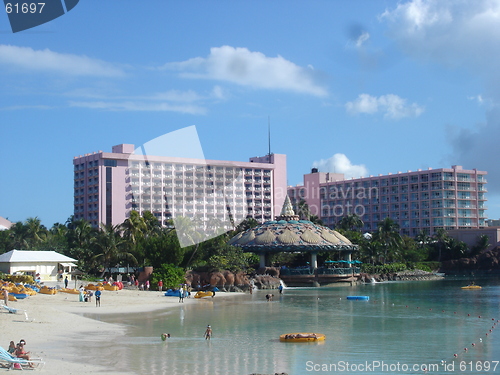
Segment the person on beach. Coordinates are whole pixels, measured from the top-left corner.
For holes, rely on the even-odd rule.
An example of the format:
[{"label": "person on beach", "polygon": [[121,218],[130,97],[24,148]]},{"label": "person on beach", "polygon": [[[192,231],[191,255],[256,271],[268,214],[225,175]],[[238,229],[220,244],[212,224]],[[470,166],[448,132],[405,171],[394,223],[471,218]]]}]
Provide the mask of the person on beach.
[{"label": "person on beach", "polygon": [[161,335],[161,339],[164,341],[168,338],[170,338],[170,334],[168,333],[162,333]]},{"label": "person on beach", "polygon": [[68,286],[69,281],[67,276],[66,275],[64,282],[65,287],[67,290]]},{"label": "person on beach", "polygon": [[281,283],[278,288],[279,292],[279,294],[282,294],[283,290],[283,286]]},{"label": "person on beach", "polygon": [[8,353],[13,354],[16,350],[16,346],[14,342],[15,341],[10,341],[10,343],[8,349],[7,348]]},{"label": "person on beach", "polygon": [[96,290],[95,295],[96,303],[96,307],[100,306],[101,292],[100,290]]},{"label": "person on beach", "polygon": [[158,283],[158,289],[161,293],[163,286],[163,284],[162,280],[159,280]]},{"label": "person on beach", "polygon": [[90,290],[89,289],[86,293],[86,297],[88,302],[93,302],[91,301],[93,294],[94,293]]},{"label": "person on beach", "polygon": [[211,327],[212,326],[208,325],[206,330],[204,334],[204,336],[206,340],[210,340],[211,339],[212,331]]},{"label": "person on beach", "polygon": [[14,354],[17,358],[21,358],[23,359],[30,360],[29,353],[31,352],[28,352],[24,351],[24,346],[22,343],[18,343],[15,351]]},{"label": "person on beach", "polygon": [[4,302],[5,306],[8,306],[8,298],[9,292],[5,289],[3,290]]},{"label": "person on beach", "polygon": [[270,300],[271,302],[274,296],[273,294],[266,294],[266,298],[269,303]]},{"label": "person on beach", "polygon": [[150,281],[148,280],[146,280],[145,285],[147,291],[149,291],[150,287]]},{"label": "person on beach", "polygon": [[82,284],[79,289],[79,302],[83,302],[85,301],[84,296],[85,292],[85,288],[84,288],[83,284]]},{"label": "person on beach", "polygon": [[185,294],[183,288],[180,288],[179,291],[179,303],[184,302],[184,298]]}]

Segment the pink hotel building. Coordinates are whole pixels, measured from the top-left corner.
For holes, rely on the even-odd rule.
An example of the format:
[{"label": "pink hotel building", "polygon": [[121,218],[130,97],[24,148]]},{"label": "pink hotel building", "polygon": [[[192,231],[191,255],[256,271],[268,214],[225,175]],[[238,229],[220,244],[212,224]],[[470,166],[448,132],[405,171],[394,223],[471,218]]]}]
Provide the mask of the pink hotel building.
[{"label": "pink hotel building", "polygon": [[422,231],[432,234],[440,227],[446,230],[469,229],[478,229],[486,227],[486,171],[466,170],[459,166],[453,166],[449,169],[444,168],[375,176],[346,180],[342,174],[319,172],[313,168],[312,173],[304,175],[304,185],[287,188],[292,203],[296,203],[302,199],[306,201],[312,214],[320,217],[326,226],[333,227],[344,215],[355,213],[364,221],[364,231],[375,231],[379,222],[388,216],[400,225],[400,234],[413,236]]},{"label": "pink hotel building", "polygon": [[86,219],[96,228],[100,223],[116,225],[122,223],[129,215],[132,209],[140,212],[151,211],[163,225],[172,217],[184,216],[208,221],[213,218],[228,222],[232,219],[237,223],[249,216],[259,221],[271,220],[280,212],[287,191],[286,178],[286,155],[272,154],[261,157],[253,157],[247,162],[208,160],[169,157],[134,155],[134,144],[121,144],[113,147],[111,153],[99,151],[74,158],[74,219]]}]

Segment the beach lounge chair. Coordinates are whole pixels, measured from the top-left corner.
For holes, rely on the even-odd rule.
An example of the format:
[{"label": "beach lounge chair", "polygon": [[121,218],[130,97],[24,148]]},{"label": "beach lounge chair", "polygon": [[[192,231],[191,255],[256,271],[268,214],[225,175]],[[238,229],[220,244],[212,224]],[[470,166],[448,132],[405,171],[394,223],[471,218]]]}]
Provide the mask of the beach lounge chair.
[{"label": "beach lounge chair", "polygon": [[36,368],[45,364],[41,358],[30,358],[30,360],[15,357],[8,353],[4,348],[0,347],[0,363],[2,367],[10,369],[32,369]]},{"label": "beach lounge chair", "polygon": [[30,318],[29,320],[27,312],[26,310],[18,309],[3,305],[3,308],[7,310],[9,313],[16,314],[20,312],[23,312],[25,316],[26,321],[30,321]]}]

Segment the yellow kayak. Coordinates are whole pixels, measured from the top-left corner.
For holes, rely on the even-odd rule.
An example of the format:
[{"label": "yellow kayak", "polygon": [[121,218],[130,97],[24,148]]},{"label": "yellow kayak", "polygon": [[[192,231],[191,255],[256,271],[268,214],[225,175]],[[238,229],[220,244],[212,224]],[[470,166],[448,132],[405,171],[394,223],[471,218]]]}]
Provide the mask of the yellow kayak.
[{"label": "yellow kayak", "polygon": [[324,341],[326,337],[324,334],[314,333],[290,333],[286,334],[280,335],[280,341],[283,342],[313,342]]},{"label": "yellow kayak", "polygon": [[462,289],[480,289],[483,287],[476,285],[467,285],[469,286],[464,286],[460,288]]},{"label": "yellow kayak", "polygon": [[213,296],[213,292],[211,291],[199,291],[195,294],[194,298],[210,297]]}]

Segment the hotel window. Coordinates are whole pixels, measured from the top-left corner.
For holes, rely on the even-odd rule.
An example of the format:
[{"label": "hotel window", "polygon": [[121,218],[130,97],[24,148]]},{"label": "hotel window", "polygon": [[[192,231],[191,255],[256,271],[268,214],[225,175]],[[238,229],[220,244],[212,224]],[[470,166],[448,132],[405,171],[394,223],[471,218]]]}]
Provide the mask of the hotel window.
[{"label": "hotel window", "polygon": [[436,173],[431,173],[431,181],[435,181],[443,179],[442,178],[442,174],[439,172],[434,172]]}]

